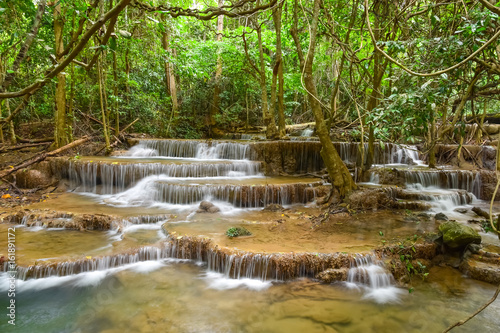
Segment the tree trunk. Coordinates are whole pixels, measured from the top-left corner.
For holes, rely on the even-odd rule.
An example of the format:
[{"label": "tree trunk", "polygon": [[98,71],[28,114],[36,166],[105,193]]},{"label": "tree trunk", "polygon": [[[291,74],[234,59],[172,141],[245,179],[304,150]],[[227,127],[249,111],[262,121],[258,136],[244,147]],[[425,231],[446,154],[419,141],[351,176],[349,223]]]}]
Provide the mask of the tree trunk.
[{"label": "tree trunk", "polygon": [[[366,115],[369,115],[377,106],[381,95],[380,91],[382,79],[387,65],[387,60],[384,64],[382,61],[383,59],[381,54],[375,48],[374,53],[374,66],[372,80],[372,91],[368,102]],[[374,133],[375,124],[371,123],[370,122],[369,127],[368,150],[365,164],[363,168],[363,172],[367,171],[373,163],[374,155],[374,144],[375,140]],[[380,36],[380,20],[378,15],[375,15],[376,18],[374,22],[374,31],[376,39],[379,40]]]},{"label": "tree trunk", "polygon": [[260,82],[262,105],[262,109],[264,125],[266,128],[266,138],[269,140],[275,140],[277,137],[277,131],[274,116],[274,114],[271,114],[270,111],[274,111],[269,109],[267,96],[267,85],[266,80],[264,59],[263,55],[262,36],[262,32],[260,26],[256,29],[258,37],[259,58],[260,70]]},{"label": "tree trunk", "polygon": [[[213,99],[212,104],[210,108],[209,115],[207,123],[210,133],[212,137],[214,128],[216,123],[215,119],[215,115],[219,112],[220,104],[220,95],[221,91],[220,86],[220,81],[222,74],[222,60],[220,55],[220,51],[218,51],[216,71],[215,74],[215,83]],[[224,15],[219,15],[217,21],[217,32],[216,39],[219,43],[222,40],[223,22]],[[218,0],[218,6],[222,7],[224,3],[224,0]]]},{"label": "tree trunk", "polygon": [[283,139],[286,135],[286,128],[284,108],[284,87],[283,64],[282,54],[281,39],[281,26],[282,12],[283,2],[273,10],[273,18],[276,34],[276,64],[273,73],[276,71],[278,83],[277,102],[277,109],[275,106],[274,110],[277,110],[278,114],[278,123],[279,137]]},{"label": "tree trunk", "polygon": [[[165,80],[167,96],[171,98],[172,107],[169,119],[169,121],[165,132],[166,136],[170,134],[170,128],[175,126],[174,121],[177,117],[178,111],[178,104],[176,86],[175,77],[173,69],[173,65],[170,61],[166,60],[164,64],[165,74]],[[173,54],[169,44],[170,38],[170,32],[167,27],[167,22],[165,22],[164,29],[165,29],[162,33],[162,45],[165,52],[171,56],[173,56]]]},{"label": "tree trunk", "polygon": [[436,148],[435,150],[436,142],[436,133],[435,114],[435,110],[431,107],[430,113],[429,136],[429,141],[428,139],[429,144],[428,161],[429,168],[436,168]]},{"label": "tree trunk", "polygon": [[[59,148],[69,143],[69,139],[67,126],[66,107],[66,79],[65,74],[59,73],[57,76],[57,81],[55,95],[55,131],[54,135],[55,141],[55,146]],[[64,52],[63,31],[64,24],[60,2],[54,7],[54,23],[55,45],[56,60],[59,64],[62,59],[61,54]]]},{"label": "tree trunk", "polygon": [[[9,138],[12,145],[18,144],[17,143],[16,135],[15,132],[14,123],[11,119],[11,121],[9,121]],[[10,117],[11,115],[11,111],[9,103],[9,99],[5,99],[5,104],[7,112],[7,116]]]},{"label": "tree trunk", "polygon": [[107,115],[105,99],[104,95],[105,95],[106,91],[103,92],[103,81],[102,64],[102,60],[99,58],[97,61],[98,80],[99,86],[100,104],[101,108],[101,112],[103,127],[103,132],[105,139],[106,155],[108,155],[109,154],[111,150],[110,145],[110,141],[108,129]]},{"label": "tree trunk", "polygon": [[295,0],[294,17],[294,25],[291,32],[297,49],[303,75],[304,84],[308,93],[308,97],[316,122],[316,131],[322,144],[321,155],[323,159],[334,188],[338,190],[340,197],[343,198],[350,192],[357,187],[349,171],[343,162],[330,139],[328,131],[317,95],[316,87],[313,78],[312,69],[316,40],[320,7],[321,0],[315,0],[314,3],[313,15],[310,28],[310,40],[308,53],[306,58],[303,56],[299,39],[297,27],[298,20],[297,13],[298,9],[297,0]]},{"label": "tree trunk", "polygon": [[69,140],[73,142],[73,129],[75,128],[74,123],[75,125],[74,108],[74,101],[75,85],[74,64],[73,62],[70,66],[70,75],[71,79],[70,90],[69,104],[68,111],[68,123],[67,125],[70,130],[69,131]]}]

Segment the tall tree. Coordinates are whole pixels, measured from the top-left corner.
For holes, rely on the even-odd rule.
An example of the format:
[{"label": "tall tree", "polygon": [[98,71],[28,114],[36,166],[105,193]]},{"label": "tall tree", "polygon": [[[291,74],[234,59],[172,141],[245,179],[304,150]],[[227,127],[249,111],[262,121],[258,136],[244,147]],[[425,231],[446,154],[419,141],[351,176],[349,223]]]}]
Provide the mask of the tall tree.
[{"label": "tall tree", "polygon": [[331,140],[325,121],[318,96],[313,74],[313,64],[315,53],[321,0],[315,0],[310,21],[310,26],[309,47],[306,55],[303,54],[298,33],[298,0],[295,0],[294,7],[294,24],[291,33],[295,43],[302,73],[304,83],[304,87],[308,94],[308,97],[316,123],[316,131],[322,145],[321,154],[334,188],[338,191],[342,199],[357,187],[348,169],[340,157]]},{"label": "tall tree", "polygon": [[[63,72],[59,72],[56,76],[57,81],[55,93],[55,126],[54,141],[57,148],[61,147],[69,143],[69,137],[66,113],[66,74]],[[61,1],[58,1],[54,7],[54,24],[55,46],[55,57],[58,64],[62,62],[64,49],[63,33],[64,25],[64,14],[62,10]]]}]

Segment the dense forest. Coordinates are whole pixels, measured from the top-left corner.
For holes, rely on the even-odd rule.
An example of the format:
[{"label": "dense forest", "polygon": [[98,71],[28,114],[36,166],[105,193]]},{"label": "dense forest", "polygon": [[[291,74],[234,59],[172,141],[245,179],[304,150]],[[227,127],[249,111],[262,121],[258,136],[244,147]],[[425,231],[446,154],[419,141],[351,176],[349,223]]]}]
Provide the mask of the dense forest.
[{"label": "dense forest", "polygon": [[329,174],[342,195],[356,186],[331,143],[332,132],[344,140],[361,142],[363,160],[359,163],[362,170],[367,170],[372,166],[375,142],[424,143],[431,168],[435,165],[435,143],[481,141],[486,116],[498,108],[499,78],[498,18],[500,8],[485,0],[464,2],[418,1],[401,2],[357,0],[348,3],[333,1],[250,1],[199,3],[167,3],[160,1],[38,1],[0,1],[1,39],[0,59],[2,123],[2,140],[27,140],[16,135],[16,130],[22,122],[45,121],[53,127],[54,148],[65,146],[76,137],[90,134],[103,139],[109,153],[113,142],[125,128],[161,137],[190,138],[217,138],[228,132],[247,132],[258,126],[264,127],[267,140],[286,139],[286,125],[314,121],[317,134],[323,146],[322,155]]},{"label": "dense forest", "polygon": [[[160,136],[186,138],[216,137],[227,131],[261,125],[269,126],[268,137],[283,137],[285,124],[313,121],[317,108],[326,122],[326,128],[354,127],[354,139],[415,142],[425,135],[427,140],[461,140],[460,128],[471,122],[481,123],[483,115],[498,109],[499,50],[497,41],[499,8],[486,0],[461,2],[435,1],[281,1],[209,1],[200,3],[155,1],[15,1],[2,0],[0,4],[0,69],[2,120],[5,140],[15,141],[15,130],[20,123],[53,119],[56,141],[59,146],[88,131],[81,119],[94,118],[108,125],[101,130],[108,136],[139,117],[134,130]],[[441,124],[436,131],[429,132],[434,121]]]}]

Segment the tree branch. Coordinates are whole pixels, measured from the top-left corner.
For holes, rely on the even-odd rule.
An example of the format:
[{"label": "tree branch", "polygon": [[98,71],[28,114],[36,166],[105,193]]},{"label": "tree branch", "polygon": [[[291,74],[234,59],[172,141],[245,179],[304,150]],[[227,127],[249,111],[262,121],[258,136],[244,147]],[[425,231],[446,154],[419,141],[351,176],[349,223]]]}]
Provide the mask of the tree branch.
[{"label": "tree branch", "polygon": [[28,34],[24,43],[21,47],[17,56],[11,68],[12,72],[7,74],[5,79],[0,89],[0,92],[7,90],[15,75],[20,65],[25,58],[28,51],[34,39],[38,32],[43,14],[45,10],[46,4],[46,0],[41,0],[38,5],[37,12],[32,26]]},{"label": "tree branch", "polygon": [[430,77],[440,75],[448,72],[461,66],[472,59],[481,52],[488,46],[494,42],[500,35],[500,30],[492,36],[490,40],[485,43],[479,48],[462,61],[446,69],[435,72],[429,73],[421,73],[415,72],[411,70],[393,58],[385,52],[377,45],[377,41],[373,33],[370,22],[369,18],[368,5],[368,0],[364,0],[365,14],[365,18],[367,25],[368,30],[374,47],[377,51],[390,61],[408,73],[415,76],[424,77]]},{"label": "tree branch", "polygon": [[[263,5],[259,5],[260,1],[258,0],[241,0],[233,4],[219,7],[209,7],[204,10],[202,10],[164,5],[160,5],[154,7],[136,0],[131,3],[131,6],[150,12],[161,11],[164,13],[169,15],[174,18],[181,16],[194,17],[200,20],[207,21],[222,15],[233,18],[250,15],[263,10],[274,7],[278,0],[270,0],[269,3]],[[246,10],[234,11],[235,9],[239,9],[246,5],[257,1],[257,6]]]},{"label": "tree branch", "polygon": [[500,7],[497,7],[492,4],[486,0],[480,0],[478,1],[491,11],[499,15],[500,15]]},{"label": "tree branch", "polygon": [[106,14],[90,27],[88,31],[83,35],[81,39],[70,54],[58,65],[47,73],[44,79],[39,80],[19,91],[13,92],[0,93],[0,99],[23,96],[29,93],[33,93],[44,86],[66,68],[76,57],[83,49],[89,40],[99,28],[109,20],[118,15],[132,0],[121,0],[116,6],[106,13]]}]

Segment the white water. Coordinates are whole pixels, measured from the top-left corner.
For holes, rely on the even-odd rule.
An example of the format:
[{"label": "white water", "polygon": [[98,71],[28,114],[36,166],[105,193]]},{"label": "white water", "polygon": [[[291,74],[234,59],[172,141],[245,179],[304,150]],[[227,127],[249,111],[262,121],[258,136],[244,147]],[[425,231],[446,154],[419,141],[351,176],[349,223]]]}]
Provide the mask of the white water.
[{"label": "white water", "polygon": [[360,256],[356,257],[348,273],[348,279],[346,284],[349,288],[361,290],[364,293],[363,298],[372,300],[379,304],[392,303],[399,303],[401,300],[401,296],[406,292],[402,289],[394,286],[394,277],[384,269],[381,263],[376,261],[374,257],[369,255],[365,256]]},{"label": "white water", "polygon": [[303,130],[301,134],[302,137],[311,137],[314,132],[314,129],[307,128]]}]

